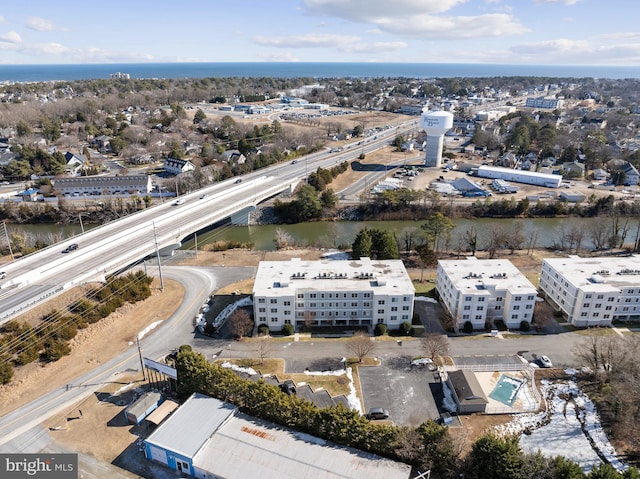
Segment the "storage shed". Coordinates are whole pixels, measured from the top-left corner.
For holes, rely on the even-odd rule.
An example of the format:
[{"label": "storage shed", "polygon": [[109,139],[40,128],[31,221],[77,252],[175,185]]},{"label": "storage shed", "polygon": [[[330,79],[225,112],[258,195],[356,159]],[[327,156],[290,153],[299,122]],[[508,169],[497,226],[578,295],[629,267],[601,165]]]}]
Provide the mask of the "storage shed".
[{"label": "storage shed", "polygon": [[162,395],[157,392],[146,392],[126,408],[124,412],[128,422],[131,424],[138,424],[144,420],[147,416],[159,406],[162,401]]},{"label": "storage shed", "polygon": [[448,385],[451,389],[457,406],[457,412],[460,414],[468,414],[476,412],[484,412],[488,403],[487,398],[482,389],[475,375],[472,371],[462,370],[448,372]]}]

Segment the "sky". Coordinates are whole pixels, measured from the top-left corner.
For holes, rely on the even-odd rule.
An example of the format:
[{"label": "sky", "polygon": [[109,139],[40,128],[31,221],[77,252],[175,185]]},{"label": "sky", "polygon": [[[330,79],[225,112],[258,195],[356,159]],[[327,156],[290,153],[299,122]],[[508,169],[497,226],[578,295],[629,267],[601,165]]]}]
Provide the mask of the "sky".
[{"label": "sky", "polygon": [[640,3],[636,0],[179,0],[111,0],[107,2],[88,2],[84,0],[19,0],[5,2],[0,12],[0,64],[61,64],[171,62],[360,62],[603,65],[640,66]]}]

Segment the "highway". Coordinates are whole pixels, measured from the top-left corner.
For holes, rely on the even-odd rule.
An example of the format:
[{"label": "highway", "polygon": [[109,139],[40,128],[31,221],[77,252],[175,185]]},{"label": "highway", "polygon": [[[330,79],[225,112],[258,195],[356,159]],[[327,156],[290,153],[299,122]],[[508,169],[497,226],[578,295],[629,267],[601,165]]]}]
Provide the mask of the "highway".
[{"label": "highway", "polygon": [[[181,204],[177,205],[172,201],[144,210],[90,230],[80,235],[4,265],[6,276],[0,283],[0,324],[6,322],[67,289],[89,281],[99,280],[166,247],[179,247],[181,240],[187,236],[246,209],[253,208],[259,203],[284,191],[293,191],[298,183],[319,167],[328,168],[345,161],[352,161],[362,153],[366,154],[381,148],[397,135],[413,129],[417,120],[412,120],[398,127],[388,128],[375,136],[356,141],[337,152],[324,151],[311,154],[296,161],[280,164],[239,177],[224,181],[180,197]],[[62,253],[70,244],[78,244],[77,250]]]}]

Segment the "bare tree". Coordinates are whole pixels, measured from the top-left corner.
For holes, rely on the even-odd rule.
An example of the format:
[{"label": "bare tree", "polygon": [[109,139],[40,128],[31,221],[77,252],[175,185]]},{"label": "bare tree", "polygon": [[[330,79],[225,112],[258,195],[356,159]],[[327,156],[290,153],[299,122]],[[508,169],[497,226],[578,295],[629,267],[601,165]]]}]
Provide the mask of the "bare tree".
[{"label": "bare tree", "polygon": [[258,356],[260,360],[260,364],[264,364],[265,359],[271,356],[274,350],[274,346],[273,342],[272,337],[267,335],[263,335],[258,338],[256,342],[257,347],[256,348]]},{"label": "bare tree", "polygon": [[346,344],[347,352],[357,358],[358,362],[362,362],[362,359],[376,350],[376,344],[368,334],[363,332],[358,332],[349,339]]},{"label": "bare tree", "polygon": [[253,329],[253,323],[247,310],[240,308],[238,308],[230,315],[228,319],[230,331],[239,339],[241,339]]},{"label": "bare tree", "polygon": [[611,375],[626,369],[629,364],[629,354],[632,350],[633,344],[627,344],[624,338],[608,336],[591,336],[574,346],[573,353],[579,363],[589,367],[593,372],[596,378],[604,382],[608,380]]},{"label": "bare tree", "polygon": [[446,335],[441,334],[437,333],[429,333],[422,338],[421,343],[422,348],[432,361],[437,357],[446,355],[449,351],[450,347],[449,345],[449,341]]}]

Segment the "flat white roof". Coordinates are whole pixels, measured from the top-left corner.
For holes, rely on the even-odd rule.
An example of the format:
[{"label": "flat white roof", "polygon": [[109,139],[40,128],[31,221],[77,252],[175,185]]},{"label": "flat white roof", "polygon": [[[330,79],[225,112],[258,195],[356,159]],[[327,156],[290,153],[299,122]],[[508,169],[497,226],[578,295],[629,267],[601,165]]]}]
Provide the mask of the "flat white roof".
[{"label": "flat white roof", "polygon": [[507,173],[522,176],[520,177],[542,178],[551,179],[549,180],[557,181],[562,179],[562,177],[558,175],[537,172],[526,170],[522,170],[502,167],[498,167],[485,165],[478,166],[478,172],[480,173],[484,171],[490,171],[502,174]]},{"label": "flat white roof", "polygon": [[506,290],[516,294],[520,290],[523,294],[538,293],[535,287],[510,261],[503,259],[478,259],[473,256],[466,259],[458,260],[440,260],[439,264],[459,290],[463,292],[468,291],[478,295],[485,287],[494,287],[498,290]]},{"label": "flat white roof", "polygon": [[172,451],[187,457],[193,457],[214,432],[231,416],[238,410],[235,406],[195,392],[188,400],[171,415],[167,421],[162,424],[144,441],[166,450]]},{"label": "flat white roof", "polygon": [[291,296],[296,290],[317,291],[356,291],[371,290],[378,294],[385,295],[415,294],[415,288],[401,260],[372,260],[368,258],[362,258],[358,260],[332,260],[328,259],[311,261],[294,258],[289,261],[261,261],[258,267],[254,284],[253,293],[259,296]]},{"label": "flat white roof", "polygon": [[557,271],[571,284],[582,289],[603,292],[632,287],[640,287],[640,256],[636,255],[631,256],[586,258],[572,256],[565,258],[548,258],[543,261]]},{"label": "flat white roof", "polygon": [[198,453],[194,459],[194,466],[226,479],[266,478],[361,479],[409,479],[411,471],[411,466],[352,448],[338,446],[322,439],[285,428],[238,413],[221,427]]}]

